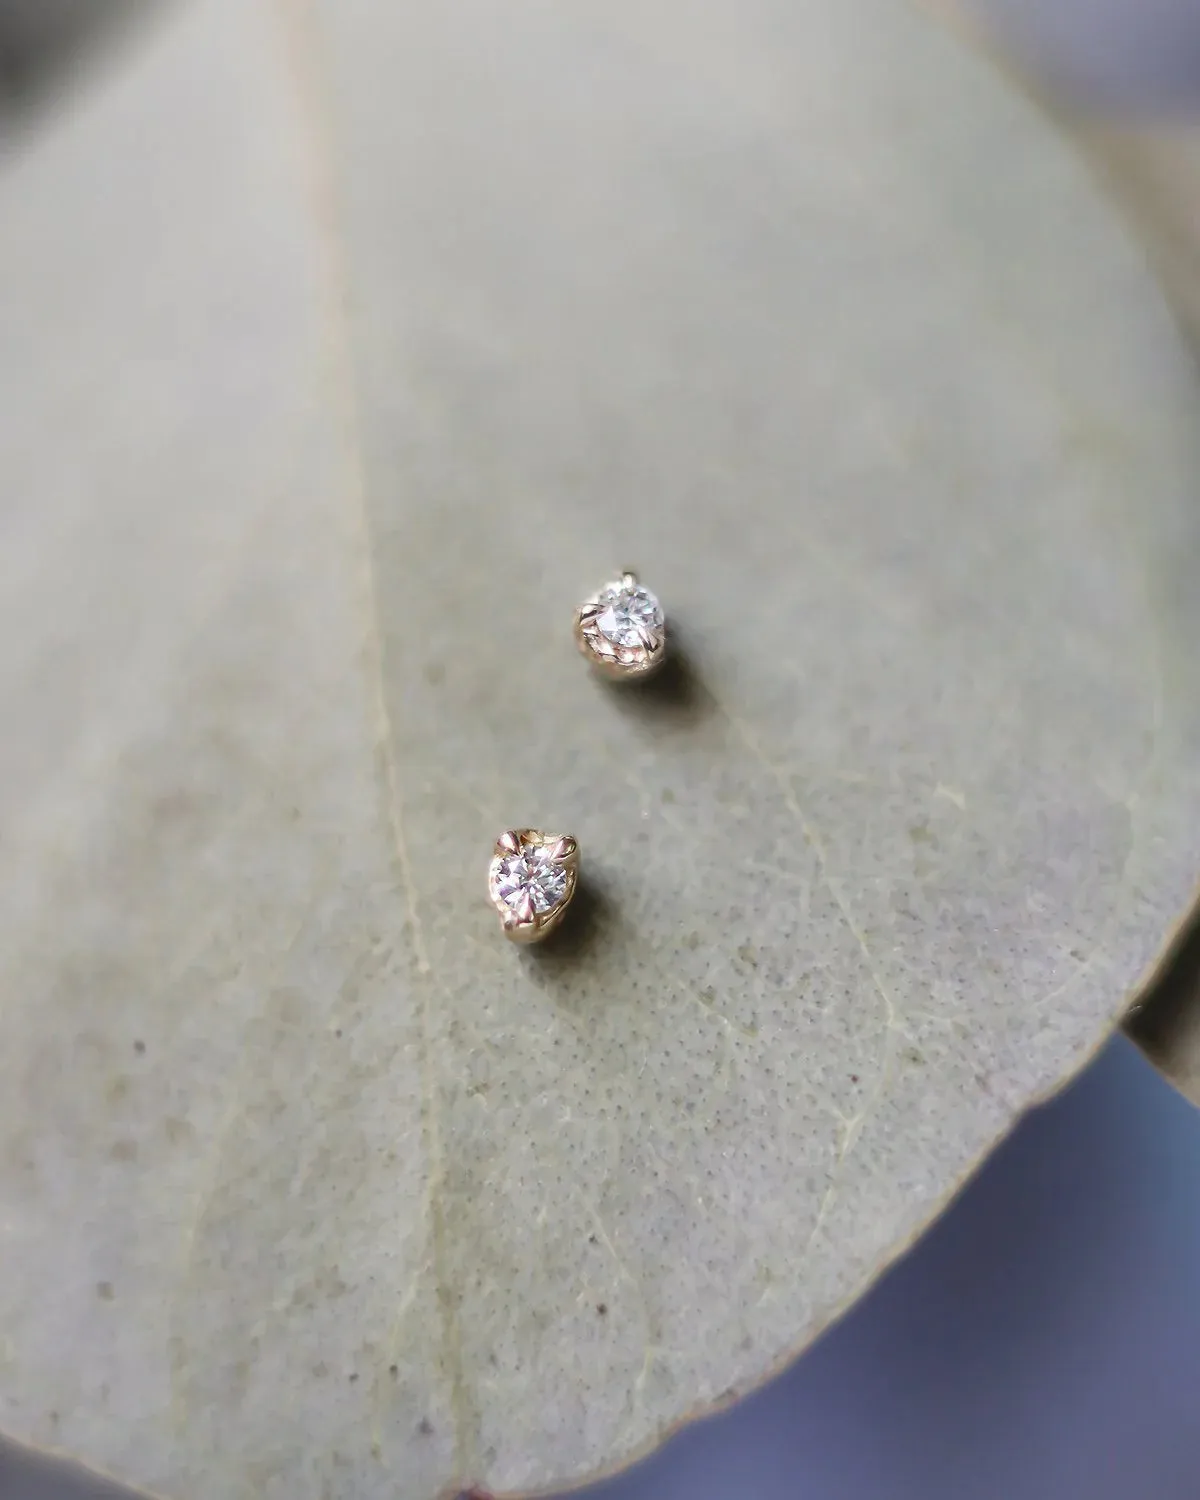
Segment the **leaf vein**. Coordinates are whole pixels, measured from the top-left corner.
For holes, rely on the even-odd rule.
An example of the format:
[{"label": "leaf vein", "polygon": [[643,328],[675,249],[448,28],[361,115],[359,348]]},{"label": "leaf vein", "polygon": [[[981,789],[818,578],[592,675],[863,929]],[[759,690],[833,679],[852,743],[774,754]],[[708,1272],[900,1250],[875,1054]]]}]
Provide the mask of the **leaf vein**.
[{"label": "leaf vein", "polygon": [[[394,730],[384,687],[384,646],[374,564],[374,529],[370,512],[358,394],[349,333],[349,275],[341,239],[339,207],[334,182],[327,84],[318,58],[311,0],[280,0],[283,29],[292,59],[298,109],[308,128],[312,199],[324,255],[328,307],[330,374],[339,409],[345,484],[357,537],[364,620],[364,670],[368,680],[374,726],[376,768],[380,771],[392,844],[394,872],[403,895],[418,978],[427,981],[432,970],[409,849]],[[434,984],[420,983],[421,1082],[423,1141],[426,1161],[429,1243],[454,1439],[455,1464],[461,1474],[471,1469],[462,1347],[456,1304],[446,1281],[447,1244],[443,1195],[444,1169],[435,1060]]]}]

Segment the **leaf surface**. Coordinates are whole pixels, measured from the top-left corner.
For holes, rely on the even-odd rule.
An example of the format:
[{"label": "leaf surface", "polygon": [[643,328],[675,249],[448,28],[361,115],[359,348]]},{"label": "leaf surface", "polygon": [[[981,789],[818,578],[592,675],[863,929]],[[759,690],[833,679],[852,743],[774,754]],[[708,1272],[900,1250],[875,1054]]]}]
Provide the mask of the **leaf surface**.
[{"label": "leaf surface", "polygon": [[[432,1496],[472,1482],[503,1492],[578,1481],[628,1460],[685,1417],[754,1384],[820,1332],[916,1236],[1015,1118],[1095,1050],[1191,898],[1200,807],[1195,557],[1200,449],[1194,375],[1146,269],[1077,162],[1023,104],[929,24],[880,0],[679,4],[678,0],[281,5],[195,0],[148,33],[134,58],[18,157],[0,184],[0,404],[6,429],[0,587],[3,1050],[0,1054],[0,1426],[171,1496]],[[560,943],[522,954],[503,942],[483,886],[496,833],[527,824],[576,834],[586,883]],[[682,648],[665,686],[623,693],[589,678],[571,644],[572,606],[628,563],[661,595]]]}]

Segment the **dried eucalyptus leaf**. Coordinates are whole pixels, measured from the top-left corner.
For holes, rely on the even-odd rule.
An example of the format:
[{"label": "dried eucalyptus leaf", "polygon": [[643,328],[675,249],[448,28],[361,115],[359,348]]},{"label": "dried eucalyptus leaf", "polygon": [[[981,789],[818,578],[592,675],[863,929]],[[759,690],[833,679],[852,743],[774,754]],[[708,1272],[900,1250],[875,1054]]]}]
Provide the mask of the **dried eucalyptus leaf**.
[{"label": "dried eucalyptus leaf", "polygon": [[[966,11],[954,0],[923,0],[939,19],[982,50],[1055,120],[1098,175],[1146,249],[1194,355],[1200,352],[1200,223],[1195,210],[1200,198],[1200,131],[1192,124],[1155,120],[1148,124],[1113,123],[1058,98],[1042,80],[1030,77],[1028,60],[1013,59],[972,8]],[[1138,997],[1125,1020],[1125,1031],[1170,1082],[1194,1103],[1200,1104],[1200,909],[1193,908],[1194,922],[1178,935],[1152,983]]]},{"label": "dried eucalyptus leaf", "polygon": [[[1071,120],[1076,139],[1102,174],[1146,244],[1194,355],[1200,351],[1200,223],[1195,210],[1200,198],[1200,132],[1194,127],[1116,130]],[[1126,1031],[1171,1082],[1194,1103],[1200,1104],[1200,924],[1198,920],[1180,937],[1160,978],[1126,1021]]]},{"label": "dried eucalyptus leaf", "polygon": [[[1017,1115],[1093,1052],[1188,902],[1200,840],[1197,545],[1197,383],[1150,277],[1076,159],[977,60],[891,0],[575,0],[290,6],[201,0],[167,15],[132,63],[25,153],[0,184],[0,398],[4,427],[0,933],[6,1041],[0,1061],[0,1427],[172,1496],[431,1497],[472,1481],[501,1492],[576,1481],[629,1460],[686,1416],[753,1384],[817,1334],[917,1235]],[[525,953],[505,944],[483,888],[493,837],[524,824],[576,833],[587,883],[559,943]],[[570,641],[574,603],[631,562],[667,604],[682,650],[659,688],[622,691],[590,679]]]},{"label": "dried eucalyptus leaf", "polygon": [[1136,1003],[1125,1021],[1125,1031],[1170,1082],[1195,1104],[1200,1104],[1200,920],[1195,920],[1179,936],[1159,978]]}]

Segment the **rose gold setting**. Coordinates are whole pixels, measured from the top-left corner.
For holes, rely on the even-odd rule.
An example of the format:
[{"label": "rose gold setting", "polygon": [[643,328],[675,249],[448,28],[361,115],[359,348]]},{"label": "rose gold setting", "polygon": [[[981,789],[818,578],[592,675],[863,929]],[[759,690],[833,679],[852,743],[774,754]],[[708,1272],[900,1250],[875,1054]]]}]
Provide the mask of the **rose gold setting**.
[{"label": "rose gold setting", "polygon": [[625,570],[620,577],[581,604],[575,612],[574,633],[579,650],[598,671],[614,680],[632,680],[648,676],[661,666],[666,656],[666,623],[656,599],[650,595],[659,613],[660,625],[644,627],[636,643],[621,643],[610,638],[600,626],[607,602],[605,592],[620,588],[635,590],[641,587],[633,570]]},{"label": "rose gold setting", "polygon": [[[500,917],[504,933],[511,941],[521,944],[536,943],[548,936],[561,922],[575,893],[578,879],[579,849],[574,836],[542,833],[539,829],[507,829],[496,841],[488,879],[489,896]],[[523,856],[538,874],[529,882],[522,884],[509,878],[515,858]],[[553,899],[539,911],[534,891],[543,891],[547,884],[553,889]]]}]

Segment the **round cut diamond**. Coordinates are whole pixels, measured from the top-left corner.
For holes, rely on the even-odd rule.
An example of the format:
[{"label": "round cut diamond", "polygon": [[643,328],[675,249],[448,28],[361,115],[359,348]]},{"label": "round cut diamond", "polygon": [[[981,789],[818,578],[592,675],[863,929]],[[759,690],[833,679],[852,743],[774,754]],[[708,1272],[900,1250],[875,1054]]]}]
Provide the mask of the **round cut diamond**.
[{"label": "round cut diamond", "polygon": [[599,611],[595,619],[595,627],[608,641],[621,648],[649,648],[660,638],[665,624],[664,612],[656,596],[640,584],[622,581],[608,584],[597,596]]},{"label": "round cut diamond", "polygon": [[528,895],[537,913],[544,913],[563,899],[567,884],[567,869],[550,858],[545,847],[523,845],[520,851],[494,859],[491,884],[494,896],[514,911],[520,906],[524,897]]}]

